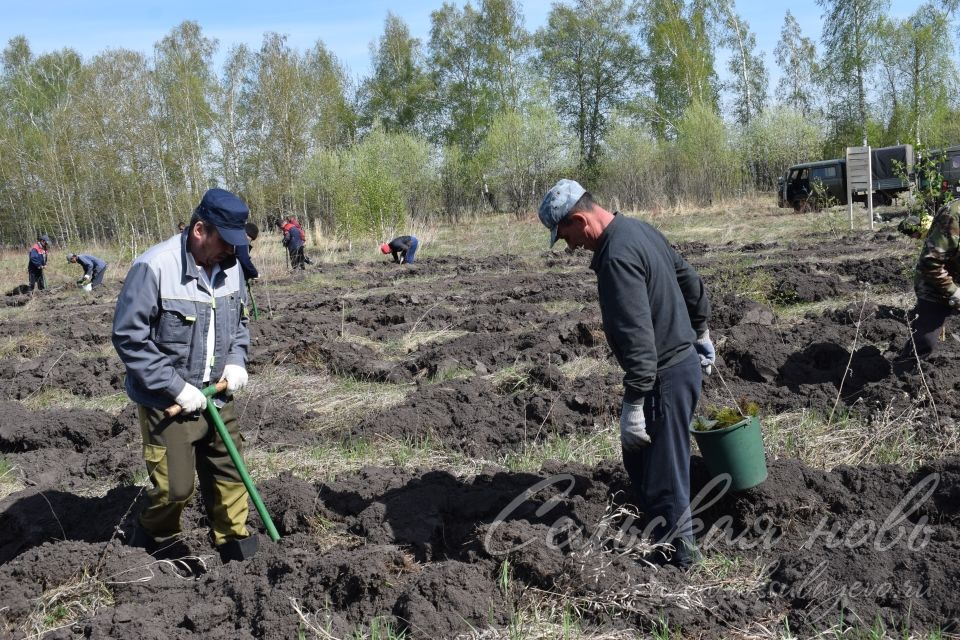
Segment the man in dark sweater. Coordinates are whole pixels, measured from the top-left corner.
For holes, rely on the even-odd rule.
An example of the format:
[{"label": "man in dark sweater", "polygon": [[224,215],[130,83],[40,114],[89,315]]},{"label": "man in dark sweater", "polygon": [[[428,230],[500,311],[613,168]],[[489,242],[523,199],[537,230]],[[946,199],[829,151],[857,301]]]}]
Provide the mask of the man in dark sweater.
[{"label": "man in dark sweater", "polygon": [[415,261],[415,255],[419,245],[418,239],[414,236],[400,236],[392,240],[388,243],[382,243],[380,247],[382,254],[392,254],[394,262],[398,264],[413,264]]},{"label": "man in dark sweater", "polygon": [[668,558],[670,562],[686,568],[700,556],[693,536],[690,508],[690,444],[688,431],[700,394],[703,374],[711,371],[716,356],[707,326],[710,304],[700,276],[670,245],[664,236],[647,223],[604,210],[579,183],[563,179],[547,192],[539,209],[540,220],[551,232],[551,246],[562,237],[571,250],[582,247],[595,253],[590,267],[597,275],[600,306],[604,330],[609,345],[625,373],[620,428],[624,463],[647,518],[654,542],[671,544],[675,550]]}]

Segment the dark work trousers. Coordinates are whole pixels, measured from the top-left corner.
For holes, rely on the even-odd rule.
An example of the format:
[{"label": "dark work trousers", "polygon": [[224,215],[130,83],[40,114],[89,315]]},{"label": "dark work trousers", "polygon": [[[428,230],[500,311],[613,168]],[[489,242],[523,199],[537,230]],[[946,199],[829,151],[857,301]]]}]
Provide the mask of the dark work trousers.
[{"label": "dark work trousers", "polygon": [[[248,495],[242,480],[212,422],[206,411],[180,415],[171,419],[164,416],[163,411],[138,405],[144,457],[153,487],[148,493],[151,502],[139,517],[140,525],[158,542],[181,533],[181,514],[193,496],[197,476],[216,546],[235,539],[247,538]],[[242,453],[242,444],[233,401],[229,401],[220,410],[220,415],[237,451]]]},{"label": "dark work trousers", "polygon": [[40,269],[28,269],[29,290],[32,292],[35,286],[40,290],[46,290],[46,282],[44,270]]},{"label": "dark work trousers", "polygon": [[106,266],[99,270],[94,272],[91,284],[94,289],[102,285],[105,272],[108,266]]},{"label": "dark work trousers", "polygon": [[304,270],[306,265],[305,246],[301,244],[299,247],[293,248],[288,247],[288,250],[290,265],[293,270],[299,269]]},{"label": "dark work trousers", "polygon": [[[908,339],[895,360],[897,364],[904,367],[911,368],[916,365],[916,358],[923,360],[935,350],[940,332],[946,320],[955,311],[946,304],[922,299],[918,299],[916,304],[908,316],[913,340]],[[916,357],[914,353],[914,344],[916,348]]]},{"label": "dark work trousers", "polygon": [[700,395],[702,383],[702,371],[699,357],[692,348],[689,357],[668,369],[659,371],[652,392],[644,399],[644,413],[647,431],[652,441],[650,445],[638,450],[623,452],[624,466],[630,477],[639,501],[639,505],[650,522],[659,517],[666,521],[652,528],[654,542],[671,544],[680,550],[679,539],[692,539],[692,526],[690,515],[690,440],[689,429]]}]

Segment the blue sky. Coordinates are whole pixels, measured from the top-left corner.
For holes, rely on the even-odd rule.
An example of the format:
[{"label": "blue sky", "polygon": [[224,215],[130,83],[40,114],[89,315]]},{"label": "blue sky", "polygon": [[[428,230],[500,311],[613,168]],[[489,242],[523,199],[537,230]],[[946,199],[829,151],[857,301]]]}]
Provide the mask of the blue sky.
[{"label": "blue sky", "polygon": [[[426,42],[429,36],[430,13],[441,6],[443,0],[406,0],[399,2],[376,0],[349,0],[332,2],[325,0],[236,0],[231,2],[191,0],[1,0],[0,5],[0,43],[4,46],[14,35],[25,35],[35,55],[71,46],[86,59],[109,48],[125,48],[152,54],[153,45],[183,20],[197,20],[206,36],[219,39],[218,64],[231,45],[242,43],[258,48],[266,31],[287,34],[289,43],[300,51],[309,48],[319,39],[344,63],[354,79],[369,74],[369,45],[382,34],[385,18],[389,10],[403,18],[415,36]],[[791,10],[807,36],[818,40],[821,30],[821,9],[814,0],[736,0],[736,7],[757,37],[758,48],[765,54],[768,69],[774,79],[778,74],[773,54],[787,8]],[[527,28],[532,31],[544,25],[552,0],[521,0]],[[892,0],[890,15],[905,18],[921,4],[920,0]]]}]

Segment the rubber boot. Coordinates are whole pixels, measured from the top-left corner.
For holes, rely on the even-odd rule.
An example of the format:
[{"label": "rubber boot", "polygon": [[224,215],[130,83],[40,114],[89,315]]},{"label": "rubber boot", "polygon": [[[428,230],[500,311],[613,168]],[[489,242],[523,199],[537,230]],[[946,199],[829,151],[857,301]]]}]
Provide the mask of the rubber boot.
[{"label": "rubber boot", "polygon": [[673,565],[683,569],[688,569],[702,560],[702,555],[697,546],[694,538],[690,537],[676,538],[672,543],[675,548],[675,550],[668,562]]},{"label": "rubber boot", "polygon": [[150,554],[154,554],[159,549],[160,545],[152,535],[150,535],[139,523],[134,527],[127,545],[134,547],[142,548]]},{"label": "rubber boot", "polygon": [[146,530],[139,522],[133,530],[129,543],[130,546],[142,548],[148,553],[156,558],[161,559],[179,558],[191,555],[190,550],[180,537],[176,535],[161,539],[157,539]]},{"label": "rubber boot", "polygon": [[244,561],[254,556],[258,549],[258,534],[253,534],[245,538],[230,540],[223,544],[217,547],[221,560],[224,564],[231,561]]}]

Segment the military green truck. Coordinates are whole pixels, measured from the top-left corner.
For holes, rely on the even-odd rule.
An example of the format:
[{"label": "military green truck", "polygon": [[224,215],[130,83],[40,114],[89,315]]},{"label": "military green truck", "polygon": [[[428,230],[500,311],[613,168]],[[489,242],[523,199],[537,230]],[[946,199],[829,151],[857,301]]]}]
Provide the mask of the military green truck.
[{"label": "military green truck", "polygon": [[944,149],[931,151],[928,155],[939,159],[938,166],[939,172],[942,177],[941,191],[951,193],[955,199],[960,198],[960,146],[951,146]]},{"label": "military green truck", "polygon": [[[847,172],[845,159],[833,159],[799,164],[789,167],[785,174],[778,179],[778,207],[791,207],[796,211],[818,210],[828,205],[847,205]],[[874,205],[890,205],[898,195],[911,190],[914,159],[912,144],[871,149],[872,180]],[[866,202],[868,193],[862,190],[853,194],[854,202]],[[958,147],[958,158],[960,158],[960,147]],[[960,169],[956,174],[960,179]]]}]

